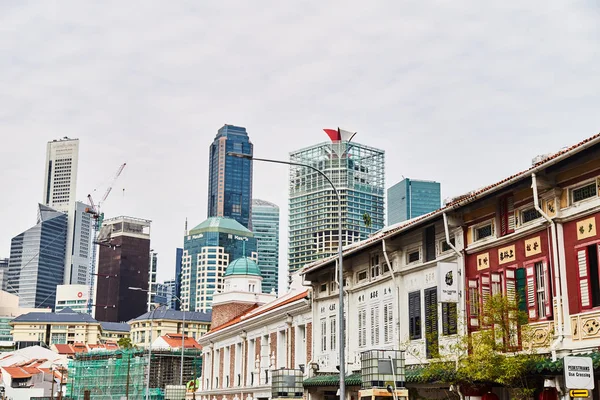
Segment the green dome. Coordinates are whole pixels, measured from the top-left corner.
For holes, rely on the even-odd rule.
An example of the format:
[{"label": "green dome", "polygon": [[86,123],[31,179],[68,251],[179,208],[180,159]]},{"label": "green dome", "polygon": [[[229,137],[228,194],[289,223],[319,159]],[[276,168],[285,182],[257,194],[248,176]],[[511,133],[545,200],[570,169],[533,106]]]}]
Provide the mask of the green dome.
[{"label": "green dome", "polygon": [[224,276],[241,275],[248,275],[261,276],[260,269],[255,261],[247,257],[242,257],[237,259],[230,263],[225,272]]}]

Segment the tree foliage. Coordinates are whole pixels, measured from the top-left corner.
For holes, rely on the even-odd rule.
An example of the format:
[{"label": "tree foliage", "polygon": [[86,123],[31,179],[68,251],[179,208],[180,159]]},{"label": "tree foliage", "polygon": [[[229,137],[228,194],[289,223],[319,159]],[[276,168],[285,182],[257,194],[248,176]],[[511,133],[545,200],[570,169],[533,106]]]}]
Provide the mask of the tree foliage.
[{"label": "tree foliage", "polygon": [[128,337],[123,337],[119,339],[117,343],[121,349],[129,349],[133,348],[133,345],[130,338]]},{"label": "tree foliage", "polygon": [[457,385],[472,386],[491,384],[500,385],[514,389],[513,397],[529,398],[535,390],[528,387],[527,375],[533,364],[542,358],[528,344],[532,342],[531,331],[527,323],[527,314],[519,308],[519,303],[515,295],[510,298],[498,294],[485,298],[482,314],[479,319],[480,329],[447,344],[439,344],[433,353],[433,357],[422,372],[424,380],[435,381],[444,376],[444,381]]}]

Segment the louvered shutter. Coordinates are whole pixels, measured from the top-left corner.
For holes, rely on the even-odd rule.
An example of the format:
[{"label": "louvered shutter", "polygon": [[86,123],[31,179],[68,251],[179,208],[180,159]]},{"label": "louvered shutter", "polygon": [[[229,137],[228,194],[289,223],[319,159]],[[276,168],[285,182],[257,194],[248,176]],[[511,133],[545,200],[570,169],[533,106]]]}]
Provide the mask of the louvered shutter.
[{"label": "louvered shutter", "polygon": [[577,251],[578,270],[579,280],[579,287],[581,303],[581,309],[588,309],[592,307],[590,287],[591,289],[590,280],[589,268],[586,249],[582,249]]},{"label": "louvered shutter", "polygon": [[457,319],[458,317],[457,312],[458,306],[457,308],[457,303],[447,303],[448,305],[448,332],[450,335],[455,334],[457,334]]},{"label": "louvered shutter", "polygon": [[469,319],[469,327],[479,327],[479,309],[480,305],[479,303],[478,280],[474,279],[468,279],[468,297],[469,305],[468,309]]},{"label": "louvered shutter", "polygon": [[537,310],[537,306],[536,295],[537,289],[535,271],[535,265],[526,266],[527,297],[528,316],[530,320],[534,320],[538,318]]},{"label": "louvered shutter", "polygon": [[[517,302],[516,291],[516,269],[509,267],[504,270],[504,293],[510,305],[509,309],[518,309],[519,306]],[[518,347],[519,338],[517,318],[518,314],[516,310],[513,312],[509,312],[508,318],[509,320],[509,343],[511,347]]]},{"label": "louvered shutter", "polygon": [[481,324],[482,326],[486,325],[485,321],[486,317],[486,305],[489,298],[491,289],[490,288],[490,277],[489,273],[485,273],[480,275],[480,281],[479,288],[480,292],[481,312]]},{"label": "louvered shutter", "polygon": [[513,196],[507,196],[502,198],[500,202],[500,230],[501,236],[514,232],[515,226],[514,198]]},{"label": "louvered shutter", "polygon": [[550,273],[548,263],[544,261],[543,267],[543,271],[544,277],[543,277],[545,285],[545,301],[546,317],[551,319],[552,315],[552,295]]}]

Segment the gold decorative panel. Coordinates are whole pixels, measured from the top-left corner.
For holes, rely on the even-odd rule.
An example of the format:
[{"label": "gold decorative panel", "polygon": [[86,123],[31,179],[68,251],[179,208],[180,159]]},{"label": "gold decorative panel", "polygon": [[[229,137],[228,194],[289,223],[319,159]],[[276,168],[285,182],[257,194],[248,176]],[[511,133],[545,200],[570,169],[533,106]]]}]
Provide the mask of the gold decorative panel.
[{"label": "gold decorative panel", "polygon": [[535,348],[541,348],[548,347],[551,343],[554,333],[554,325],[552,321],[546,321],[542,322],[532,323],[523,328],[523,347],[528,349]]},{"label": "gold decorative panel", "polygon": [[529,257],[538,254],[542,252],[541,247],[541,238],[542,237],[538,236],[527,240],[525,240],[525,253],[526,257]]},{"label": "gold decorative panel", "polygon": [[595,312],[584,313],[571,316],[572,333],[571,331],[573,340],[577,340],[596,339],[600,338],[600,312],[594,311]]},{"label": "gold decorative panel", "polygon": [[498,249],[498,256],[499,264],[501,265],[506,263],[513,262],[516,260],[516,256],[515,245],[511,245]]},{"label": "gold decorative panel", "polygon": [[483,253],[477,256],[477,270],[483,270],[488,269],[490,265],[489,254],[490,253]]},{"label": "gold decorative panel", "polygon": [[581,221],[577,222],[577,239],[580,240],[596,236],[596,226],[595,217],[591,217]]}]

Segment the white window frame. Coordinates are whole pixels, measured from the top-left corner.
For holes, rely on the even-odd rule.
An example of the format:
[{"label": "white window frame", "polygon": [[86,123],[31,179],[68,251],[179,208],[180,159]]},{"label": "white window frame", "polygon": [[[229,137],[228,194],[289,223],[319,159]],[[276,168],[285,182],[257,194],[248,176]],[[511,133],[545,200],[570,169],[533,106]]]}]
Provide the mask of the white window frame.
[{"label": "white window frame", "polygon": [[517,229],[518,228],[529,225],[542,218],[541,213],[539,217],[530,221],[524,222],[523,213],[528,210],[533,209],[535,210],[534,203],[529,203],[516,209],[516,213],[518,218],[518,220],[516,224],[515,224]]},{"label": "white window frame", "polygon": [[[572,186],[567,188],[568,192],[569,204],[574,205],[578,204],[598,198],[599,192],[598,187],[599,181],[598,183],[599,177],[595,177],[585,181]],[[595,185],[596,195],[582,200],[576,201],[573,198],[573,191],[580,189],[593,183]]]},{"label": "white window frame", "polygon": [[[439,240],[438,241],[438,255],[441,255],[452,251],[452,248],[450,247],[446,250],[443,249],[443,245],[446,241],[445,237]],[[456,238],[453,234],[450,238],[450,240],[453,240],[454,238],[454,247],[456,244]]]},{"label": "white window frame", "polygon": [[[476,242],[488,239],[489,238],[495,238],[496,231],[495,230],[495,222],[493,218],[492,218],[472,226],[471,229],[473,242]],[[480,228],[487,226],[487,225],[491,225],[491,235],[480,238],[478,237],[477,232]]]},{"label": "white window frame", "polygon": [[[422,250],[421,246],[416,246],[418,247],[414,247],[407,249],[406,254],[406,265],[411,265],[416,264],[421,262],[422,258]],[[418,260],[414,261],[410,261],[409,256],[411,254],[415,252],[419,252],[419,256]]]},{"label": "white window frame", "polygon": [[[384,258],[378,253],[373,253],[375,254],[370,254],[369,263],[369,276],[371,280],[373,280],[379,278],[382,274],[382,267],[381,258]],[[375,257],[377,257],[377,259],[378,263],[374,264],[373,263]]]},{"label": "white window frame", "polygon": [[[360,283],[369,281],[369,271],[368,269],[364,269],[359,271],[358,271],[356,275],[356,279],[357,283]],[[364,279],[360,279],[360,274],[361,274],[363,273],[365,274],[365,278]]]},{"label": "white window frame", "polygon": [[546,288],[548,284],[546,280],[546,274],[544,273],[545,265],[544,261],[534,262],[536,285],[536,291],[535,295],[537,304],[537,313],[538,319],[544,319],[548,317],[546,313]]}]

